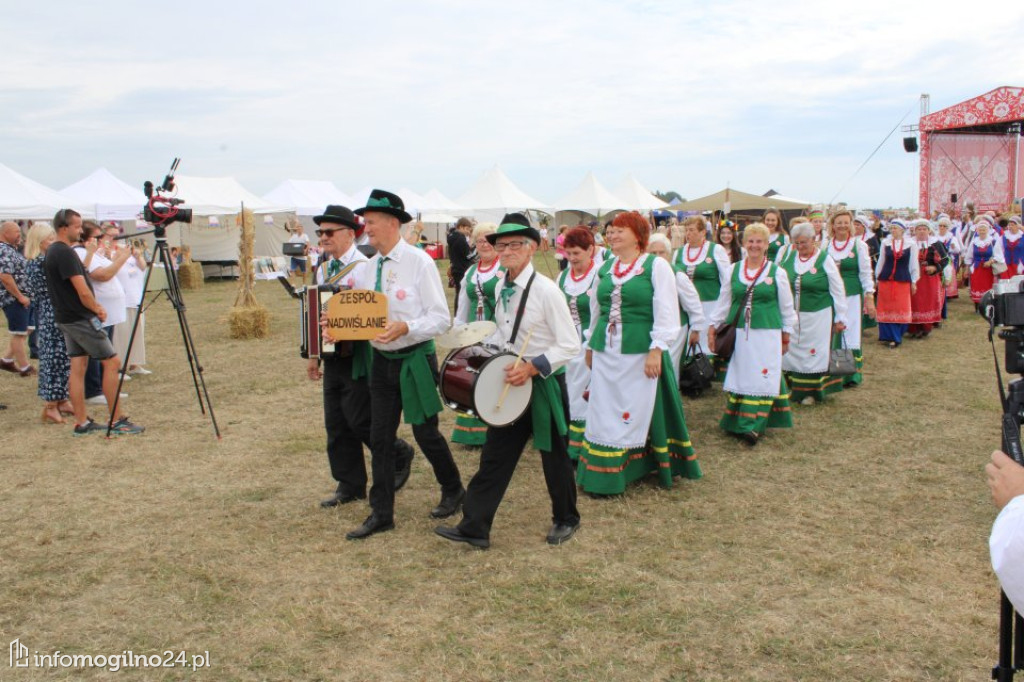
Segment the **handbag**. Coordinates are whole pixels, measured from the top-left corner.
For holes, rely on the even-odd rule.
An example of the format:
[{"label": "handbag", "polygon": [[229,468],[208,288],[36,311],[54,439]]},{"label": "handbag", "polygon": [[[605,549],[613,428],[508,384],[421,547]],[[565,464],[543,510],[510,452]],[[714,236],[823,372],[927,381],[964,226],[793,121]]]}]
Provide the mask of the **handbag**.
[{"label": "handbag", "polygon": [[723,323],[716,327],[715,340],[713,351],[715,355],[726,361],[730,359],[733,353],[735,347],[736,333],[736,327],[753,291],[753,289],[760,277],[760,272],[758,275],[748,287],[744,295],[743,301],[732,321]]},{"label": "handbag", "polygon": [[699,344],[691,347],[687,342],[681,362],[679,373],[679,388],[682,393],[692,397],[699,397],[703,391],[710,387],[715,374],[712,364]]},{"label": "handbag", "polygon": [[839,347],[830,350],[827,374],[834,376],[853,376],[856,372],[856,364],[853,351],[846,346],[845,337],[842,333],[839,334],[840,342]]}]

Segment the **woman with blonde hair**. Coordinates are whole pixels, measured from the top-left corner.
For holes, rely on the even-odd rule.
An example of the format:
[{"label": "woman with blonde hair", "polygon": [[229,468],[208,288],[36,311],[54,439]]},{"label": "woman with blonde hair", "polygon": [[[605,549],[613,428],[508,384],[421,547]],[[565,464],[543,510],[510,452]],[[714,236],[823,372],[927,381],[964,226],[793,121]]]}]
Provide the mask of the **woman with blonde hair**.
[{"label": "woman with blonde hair", "polygon": [[[842,332],[845,346],[853,351],[856,367],[856,374],[844,378],[843,386],[860,385],[863,380],[862,328],[868,320],[873,321],[876,315],[874,296],[875,289],[873,267],[868,244],[854,234],[855,220],[850,211],[839,211],[830,218],[830,232],[832,236],[827,245],[827,252],[837,266],[842,279],[846,297],[847,316],[846,327]],[[857,221],[867,229],[867,221],[862,217]]]},{"label": "woman with blonde hair", "polygon": [[717,325],[736,320],[735,345],[724,383],[727,399],[726,408],[719,425],[752,446],[757,444],[768,428],[791,428],[793,423],[789,399],[789,390],[782,373],[782,357],[788,350],[791,335],[797,322],[789,280],[786,270],[767,259],[767,249],[770,233],[763,223],[754,223],[745,229],[743,237],[747,255],[744,260],[732,266],[728,286],[723,287],[716,306],[711,316],[708,335],[710,343],[714,345]]},{"label": "woman with blonde hair", "polygon": [[767,255],[768,259],[774,261],[779,252],[784,246],[790,242],[790,237],[786,230],[784,220],[781,211],[774,207],[770,207],[763,214],[762,221],[768,229],[770,234]]},{"label": "woman with blonde hair", "polygon": [[36,317],[36,332],[39,361],[38,376],[38,395],[45,403],[41,418],[44,423],[65,423],[64,415],[74,414],[69,399],[68,384],[70,373],[70,361],[67,355],[63,334],[56,325],[53,305],[48,292],[43,264],[46,251],[56,238],[55,232],[50,224],[41,222],[31,225],[26,238],[25,253],[27,261],[28,295],[35,305]]}]

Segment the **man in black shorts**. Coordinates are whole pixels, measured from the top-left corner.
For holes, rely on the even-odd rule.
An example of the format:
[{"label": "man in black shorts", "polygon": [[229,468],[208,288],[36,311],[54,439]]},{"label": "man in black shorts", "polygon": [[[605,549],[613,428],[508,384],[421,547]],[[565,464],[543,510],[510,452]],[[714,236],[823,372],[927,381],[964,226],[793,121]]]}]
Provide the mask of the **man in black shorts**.
[{"label": "man in black shorts", "polygon": [[106,430],[106,426],[98,424],[86,415],[84,379],[89,356],[101,361],[103,373],[103,390],[112,412],[114,434],[135,434],[144,431],[143,427],[131,423],[127,417],[121,414],[116,399],[120,361],[108,337],[102,329],[102,323],[106,318],[106,311],[96,300],[82,263],[70,246],[78,242],[82,229],[81,215],[72,209],[62,209],[55,215],[53,225],[57,239],[46,252],[44,268],[48,291],[52,300],[57,324],[63,333],[71,366],[69,382],[69,395],[74,411],[75,422],[74,433],[80,435]]}]

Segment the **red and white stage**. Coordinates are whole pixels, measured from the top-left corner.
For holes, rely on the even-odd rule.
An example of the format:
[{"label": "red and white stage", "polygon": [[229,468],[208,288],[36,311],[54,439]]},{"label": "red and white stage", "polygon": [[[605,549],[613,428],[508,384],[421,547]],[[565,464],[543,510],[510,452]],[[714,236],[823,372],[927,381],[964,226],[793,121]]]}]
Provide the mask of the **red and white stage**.
[{"label": "red and white stage", "polygon": [[[972,201],[977,210],[1004,210],[1024,194],[1024,177],[1019,166],[1021,125],[1024,120],[1024,88],[1002,87],[982,95],[922,117],[919,124],[921,142],[920,165],[920,210],[932,216],[937,211],[951,212]],[[954,193],[958,200],[954,207],[952,200]]]}]

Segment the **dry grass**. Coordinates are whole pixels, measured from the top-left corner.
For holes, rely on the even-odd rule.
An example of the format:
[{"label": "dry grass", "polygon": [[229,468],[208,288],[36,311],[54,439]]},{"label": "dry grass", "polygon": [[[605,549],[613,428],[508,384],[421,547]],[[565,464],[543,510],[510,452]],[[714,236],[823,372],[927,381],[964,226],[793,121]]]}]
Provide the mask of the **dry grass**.
[{"label": "dry grass", "polygon": [[[74,439],[68,427],[40,426],[34,382],[5,374],[0,519],[0,642],[18,637],[38,652],[211,651],[213,668],[196,676],[219,680],[457,680],[922,680],[986,679],[996,656],[997,588],[988,563],[986,538],[994,515],[981,469],[997,439],[998,409],[982,322],[963,299],[952,306],[952,320],[929,340],[891,351],[866,343],[866,383],[821,407],[797,409],[795,430],[772,435],[754,451],[739,445],[716,428],[724,398],[718,393],[686,403],[689,426],[707,477],[666,490],[640,483],[619,500],[580,499],[584,528],[569,545],[551,549],[542,541],[550,521],[538,456],[526,453],[495,524],[492,549],[483,553],[437,539],[427,513],[439,495],[426,460],[418,456],[410,483],[397,497],[396,531],[355,544],[342,537],[367,514],[365,505],[324,512],[316,503],[333,489],[325,459],[319,386],[308,381],[297,351],[296,306],[274,282],[257,282],[257,295],[273,314],[269,337],[255,341],[232,340],[223,321],[237,288],[234,282],[211,282],[187,296],[189,318],[224,439],[217,443],[208,420],[199,413],[173,313],[164,300],[149,311],[147,349],[155,375],[127,383],[129,415],[149,428],[141,437]],[[179,670],[118,673],[132,679],[178,679]],[[465,480],[475,471],[476,453],[455,447]],[[0,680],[33,678],[2,663]],[[81,670],[76,679],[103,678],[111,674]]]}]

